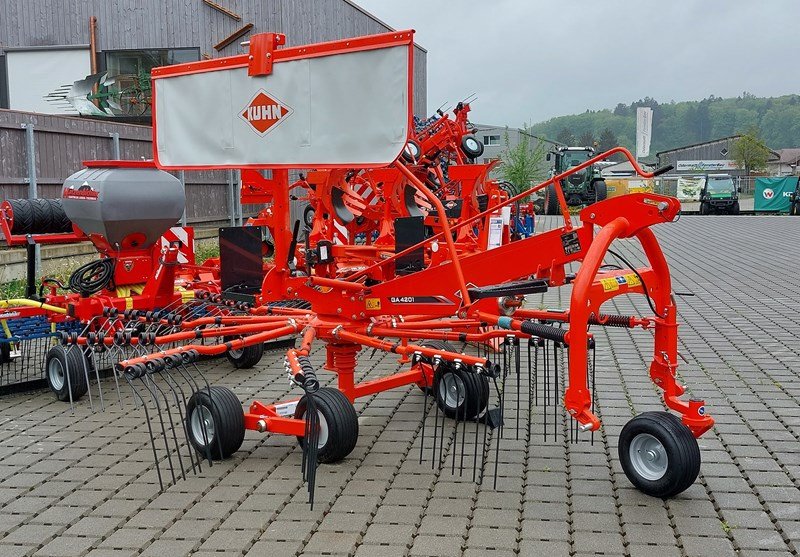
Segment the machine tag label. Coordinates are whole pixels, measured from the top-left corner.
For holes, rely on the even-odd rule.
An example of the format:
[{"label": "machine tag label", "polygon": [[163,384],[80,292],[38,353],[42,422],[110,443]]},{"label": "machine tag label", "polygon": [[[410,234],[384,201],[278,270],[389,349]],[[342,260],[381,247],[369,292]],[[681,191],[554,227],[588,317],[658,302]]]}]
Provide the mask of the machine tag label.
[{"label": "machine tag label", "polygon": [[641,281],[637,275],[633,273],[629,274],[628,274],[624,277],[626,282],[629,287],[633,287],[641,285]]},{"label": "machine tag label", "polygon": [[565,255],[572,255],[576,253],[580,252],[581,248],[577,232],[575,231],[568,233],[561,235],[562,244]]},{"label": "machine tag label", "polygon": [[293,416],[298,403],[298,401],[292,401],[288,402],[274,405],[274,409],[277,414],[282,417],[286,417]]},{"label": "machine tag label", "polygon": [[381,302],[380,298],[366,298],[365,302],[367,310],[381,310]]},{"label": "machine tag label", "polygon": [[441,296],[404,296],[402,297],[390,297],[389,300],[392,304],[453,304],[450,300]]},{"label": "machine tag label", "polygon": [[600,280],[601,283],[605,292],[614,291],[619,289],[619,284],[615,277],[609,278],[604,278]]}]

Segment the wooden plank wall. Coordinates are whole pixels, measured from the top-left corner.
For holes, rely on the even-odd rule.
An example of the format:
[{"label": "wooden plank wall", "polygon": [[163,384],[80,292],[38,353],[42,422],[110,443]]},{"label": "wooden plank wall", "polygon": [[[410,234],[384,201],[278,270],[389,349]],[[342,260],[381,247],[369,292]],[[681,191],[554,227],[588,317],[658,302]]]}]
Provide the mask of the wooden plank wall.
[{"label": "wooden plank wall", "polygon": [[[219,0],[224,6],[242,16],[241,22],[220,13],[198,0],[83,0],[66,2],[62,0],[24,0],[0,2],[0,51],[4,47],[89,44],[88,23],[90,15],[98,17],[97,38],[99,50],[189,47],[199,47],[202,55],[214,57],[235,55],[241,51],[238,40],[218,53],[212,47],[246,23],[254,23],[253,33],[273,31],[287,34],[287,45],[298,45],[385,32],[392,29],[347,0]],[[415,53],[415,88],[414,111],[419,116],[426,116],[426,51],[418,46]]]},{"label": "wooden plank wall", "polygon": [[[120,154],[122,159],[152,158],[151,127],[59,116],[37,114],[0,109],[0,199],[28,198],[26,130],[21,126],[32,122],[35,131],[36,167],[39,197],[55,198],[60,196],[60,188],[65,178],[82,168],[82,160],[113,159],[112,133],[120,133]],[[187,215],[189,222],[198,223],[223,220],[228,217],[227,174],[221,171],[186,171]]]}]

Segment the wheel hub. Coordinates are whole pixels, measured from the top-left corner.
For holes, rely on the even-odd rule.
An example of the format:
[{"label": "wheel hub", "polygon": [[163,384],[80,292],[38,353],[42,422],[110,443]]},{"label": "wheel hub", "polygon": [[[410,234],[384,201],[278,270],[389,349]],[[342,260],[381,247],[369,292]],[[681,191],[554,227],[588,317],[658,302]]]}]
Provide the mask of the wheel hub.
[{"label": "wheel hub", "polygon": [[209,408],[203,405],[199,405],[195,409],[191,417],[191,432],[197,444],[201,446],[211,445],[214,438],[215,426],[213,416]]},{"label": "wheel hub", "polygon": [[646,479],[651,481],[655,481],[661,479],[666,474],[669,462],[665,447],[657,438],[652,435],[645,433],[639,433],[631,442],[629,450],[629,454],[631,462],[637,474]]},{"label": "wheel hub", "polygon": [[48,367],[48,374],[52,387],[59,392],[63,387],[65,383],[66,377],[65,371],[61,362],[56,357],[50,360]]},{"label": "wheel hub", "polygon": [[439,386],[439,393],[441,398],[448,408],[457,409],[463,404],[466,396],[466,390],[462,379],[453,373],[445,373],[442,377]]}]

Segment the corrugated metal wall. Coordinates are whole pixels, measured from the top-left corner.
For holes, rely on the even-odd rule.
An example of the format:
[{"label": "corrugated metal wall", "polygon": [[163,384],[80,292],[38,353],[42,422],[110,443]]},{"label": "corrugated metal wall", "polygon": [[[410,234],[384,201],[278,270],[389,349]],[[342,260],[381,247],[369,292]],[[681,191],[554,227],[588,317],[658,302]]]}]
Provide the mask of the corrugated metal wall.
[{"label": "corrugated metal wall", "polygon": [[[217,0],[221,4],[242,16],[242,21],[238,22],[197,0],[14,0],[0,2],[0,52],[4,47],[89,44],[88,22],[90,16],[98,17],[97,38],[99,50],[183,47],[199,47],[202,53],[213,57],[234,55],[240,52],[239,40],[218,52],[212,47],[247,23],[254,23],[252,33],[272,31],[286,33],[288,45],[305,44],[388,31],[388,27],[345,0]],[[426,57],[424,49],[416,48],[415,59],[415,114],[426,115]]]}]

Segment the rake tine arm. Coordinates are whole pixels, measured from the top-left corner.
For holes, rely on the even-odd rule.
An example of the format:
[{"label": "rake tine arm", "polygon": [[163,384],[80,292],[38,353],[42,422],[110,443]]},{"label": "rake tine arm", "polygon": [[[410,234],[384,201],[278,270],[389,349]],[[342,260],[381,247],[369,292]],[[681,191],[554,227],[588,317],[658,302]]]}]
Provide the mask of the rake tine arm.
[{"label": "rake tine arm", "polygon": [[468,365],[475,365],[484,367],[488,367],[487,359],[464,354],[439,350],[412,344],[393,343],[376,339],[369,336],[349,332],[342,329],[338,329],[334,332],[334,336],[339,339],[388,352],[399,354],[405,356],[410,356],[417,352],[429,358],[439,355],[442,359],[450,361],[458,359]]},{"label": "rake tine arm", "polygon": [[[481,342],[497,338],[503,338],[509,335],[509,331],[500,329],[487,331],[480,333],[471,333],[443,332],[431,330],[398,330],[393,328],[373,327],[370,333],[378,337],[390,337],[412,339],[417,339],[421,338],[443,340],[459,342]],[[516,331],[511,331],[512,336],[526,337],[524,333]]]},{"label": "rake tine arm", "polygon": [[232,349],[239,349],[248,346],[273,340],[282,336],[289,335],[297,332],[299,326],[295,323],[269,331],[251,335],[242,339],[237,339],[226,342],[224,344],[210,345],[200,345],[192,344],[152,354],[153,355],[143,356],[117,363],[118,369],[124,369],[130,366],[142,363],[146,363],[151,357],[163,357],[169,355],[179,355],[192,350],[196,351],[199,355],[209,356],[220,355]]}]

